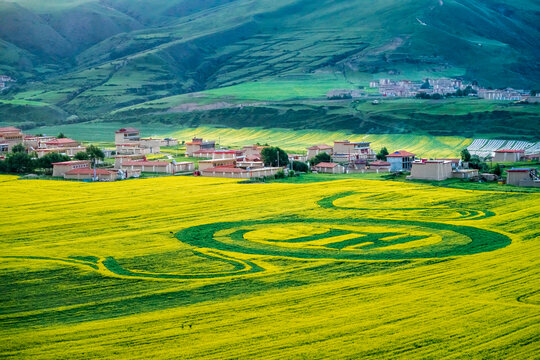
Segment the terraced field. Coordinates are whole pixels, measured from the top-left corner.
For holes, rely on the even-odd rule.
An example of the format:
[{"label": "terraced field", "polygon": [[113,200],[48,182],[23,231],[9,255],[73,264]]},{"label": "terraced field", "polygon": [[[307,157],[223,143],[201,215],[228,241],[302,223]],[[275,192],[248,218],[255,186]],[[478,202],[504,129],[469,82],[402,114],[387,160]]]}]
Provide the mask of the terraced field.
[{"label": "terraced field", "polygon": [[98,184],[29,180],[0,175],[4,214],[0,221],[0,358],[149,358],[367,358],[533,358],[539,355],[540,289],[539,274],[540,194],[491,192],[439,188],[426,185],[364,180],[350,180],[305,184],[241,184],[225,179],[174,177]]}]

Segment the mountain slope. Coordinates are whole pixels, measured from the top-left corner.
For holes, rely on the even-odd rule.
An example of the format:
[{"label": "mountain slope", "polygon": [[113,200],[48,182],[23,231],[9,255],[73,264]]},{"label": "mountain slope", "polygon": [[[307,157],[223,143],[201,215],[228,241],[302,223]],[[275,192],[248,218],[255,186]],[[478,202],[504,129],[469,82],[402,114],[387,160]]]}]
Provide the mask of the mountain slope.
[{"label": "mountain slope", "polygon": [[[540,34],[540,6],[534,1],[522,1],[517,4],[509,1],[435,0],[347,0],[323,0],[315,2],[307,0],[95,0],[59,1],[49,6],[36,0],[20,0],[15,5],[0,1],[0,14],[6,13],[3,7],[14,8],[33,33],[39,31],[47,35],[49,45],[40,41],[40,36],[27,36],[23,42],[9,30],[16,26],[11,22],[0,38],[19,47],[36,58],[38,63],[50,67],[48,72],[34,70],[33,76],[44,81],[27,85],[6,95],[15,98],[49,102],[83,118],[96,118],[125,107],[176,95],[219,89],[224,97],[235,97],[237,87],[258,88],[283,83],[282,99],[296,99],[297,91],[286,93],[292,87],[316,88],[318,92],[306,91],[321,99],[330,88],[356,88],[367,85],[369,80],[387,77],[419,80],[425,77],[459,77],[493,87],[537,88],[540,84],[540,50],[536,44]],[[23,73],[22,67],[12,62],[0,64],[18,77],[32,79],[32,74]]]}]

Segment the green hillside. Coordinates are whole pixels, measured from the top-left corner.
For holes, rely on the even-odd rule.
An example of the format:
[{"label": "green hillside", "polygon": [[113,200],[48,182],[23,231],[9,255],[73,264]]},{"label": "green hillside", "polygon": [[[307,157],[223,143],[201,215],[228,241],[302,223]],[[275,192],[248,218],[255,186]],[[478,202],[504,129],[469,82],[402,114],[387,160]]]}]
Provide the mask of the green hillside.
[{"label": "green hillside", "polygon": [[[540,87],[539,49],[537,43],[540,33],[540,5],[534,1],[521,1],[518,5],[510,1],[434,0],[377,1],[359,0],[325,0],[316,2],[305,0],[151,0],[67,0],[48,2],[34,0],[0,1],[0,46],[7,51],[0,56],[0,70],[20,80],[16,86],[0,95],[3,100],[28,100],[42,102],[61,109],[69,116],[76,115],[81,121],[99,119],[124,121],[144,114],[142,121],[161,121],[165,111],[167,122],[192,123],[208,117],[219,117],[221,125],[241,125],[273,126],[268,122],[274,108],[280,114],[307,106],[325,115],[335,105],[323,104],[326,92],[333,89],[356,89],[367,86],[371,79],[388,78],[418,80],[427,77],[458,77],[487,86],[534,89]],[[430,116],[424,117],[423,104],[411,102],[414,109],[374,118],[365,111],[356,111],[356,104],[336,105],[336,112],[348,114],[345,119],[314,121],[316,127],[334,124],[327,130],[346,129],[356,131],[403,132],[432,130]],[[527,129],[538,129],[538,107],[528,107],[522,111],[493,109],[492,104],[474,105],[463,116],[471,114],[468,119],[505,119],[518,128],[514,135],[535,135]],[[255,113],[269,113],[269,117],[251,119],[244,111],[233,113],[238,118],[231,124],[222,103],[251,107]],[[208,106],[178,115],[177,108],[185,105],[187,97],[195,100],[188,102]],[[474,120],[469,130],[475,133],[506,132],[506,129],[488,129]],[[362,122],[376,122],[374,127],[350,125],[350,115]],[[288,125],[278,118],[279,126],[307,128],[312,121]],[[156,104],[171,106],[160,106],[160,111],[152,111]],[[259,104],[268,101],[281,104]]]}]

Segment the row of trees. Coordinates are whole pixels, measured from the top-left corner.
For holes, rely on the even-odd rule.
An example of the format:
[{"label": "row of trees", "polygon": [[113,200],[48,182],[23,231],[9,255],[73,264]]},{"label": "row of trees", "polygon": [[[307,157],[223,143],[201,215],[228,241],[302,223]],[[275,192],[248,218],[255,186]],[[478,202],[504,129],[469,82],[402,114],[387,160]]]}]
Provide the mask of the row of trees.
[{"label": "row of trees", "polygon": [[[53,167],[52,163],[67,161],[71,160],[69,156],[57,153],[49,153],[38,159],[35,153],[29,154],[27,153],[27,149],[21,143],[13,147],[11,152],[7,155],[5,160],[0,160],[0,172],[7,173],[27,174],[36,171],[38,169],[46,173],[50,173]],[[84,160],[91,160],[94,168],[97,160],[103,160],[105,156],[102,150],[93,145],[87,147],[85,152],[80,152],[75,155],[75,159]]]},{"label": "row of trees", "polygon": [[498,176],[502,175],[503,171],[502,167],[497,163],[493,168],[486,162],[491,160],[491,156],[485,157],[487,158],[482,159],[477,155],[471,155],[467,148],[461,151],[461,157],[462,161],[468,163],[469,168],[474,169],[478,169],[482,173],[488,173],[486,172],[492,173]]}]

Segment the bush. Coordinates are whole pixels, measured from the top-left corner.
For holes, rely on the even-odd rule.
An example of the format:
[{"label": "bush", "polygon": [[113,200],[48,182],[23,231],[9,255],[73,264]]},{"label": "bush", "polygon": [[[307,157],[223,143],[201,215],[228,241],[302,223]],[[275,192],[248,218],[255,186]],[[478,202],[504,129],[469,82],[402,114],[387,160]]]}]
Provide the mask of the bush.
[{"label": "bush", "polygon": [[69,156],[57,153],[49,153],[36,160],[36,165],[38,168],[47,169],[52,169],[53,167],[53,163],[68,161],[70,160]]},{"label": "bush", "polygon": [[309,171],[309,167],[307,163],[299,161],[293,161],[292,166],[293,170],[297,172],[307,172]]},{"label": "bush", "polygon": [[322,162],[331,162],[331,156],[328,154],[323,152],[318,154],[310,160],[311,165],[313,166],[318,164]]},{"label": "bush", "polygon": [[79,152],[74,155],[74,159],[77,160],[89,160],[89,158],[88,153],[84,152],[80,151],[82,152]]},{"label": "bush", "polygon": [[500,177],[502,174],[502,167],[497,163],[493,170],[493,174],[494,174]]},{"label": "bush", "polygon": [[281,179],[285,178],[285,174],[283,170],[279,170],[275,175],[275,179]]},{"label": "bush", "polygon": [[386,147],[384,147],[379,151],[380,152],[376,154],[376,158],[379,160],[387,161],[386,160],[386,158],[389,153]]},{"label": "bush", "polygon": [[16,153],[12,153],[8,155],[5,161],[5,171],[13,173],[28,173],[32,172],[35,168],[35,163],[31,157],[25,152],[18,152]]},{"label": "bush", "polygon": [[469,151],[466,148],[461,151],[461,158],[463,162],[469,162],[471,159],[471,155]]}]

